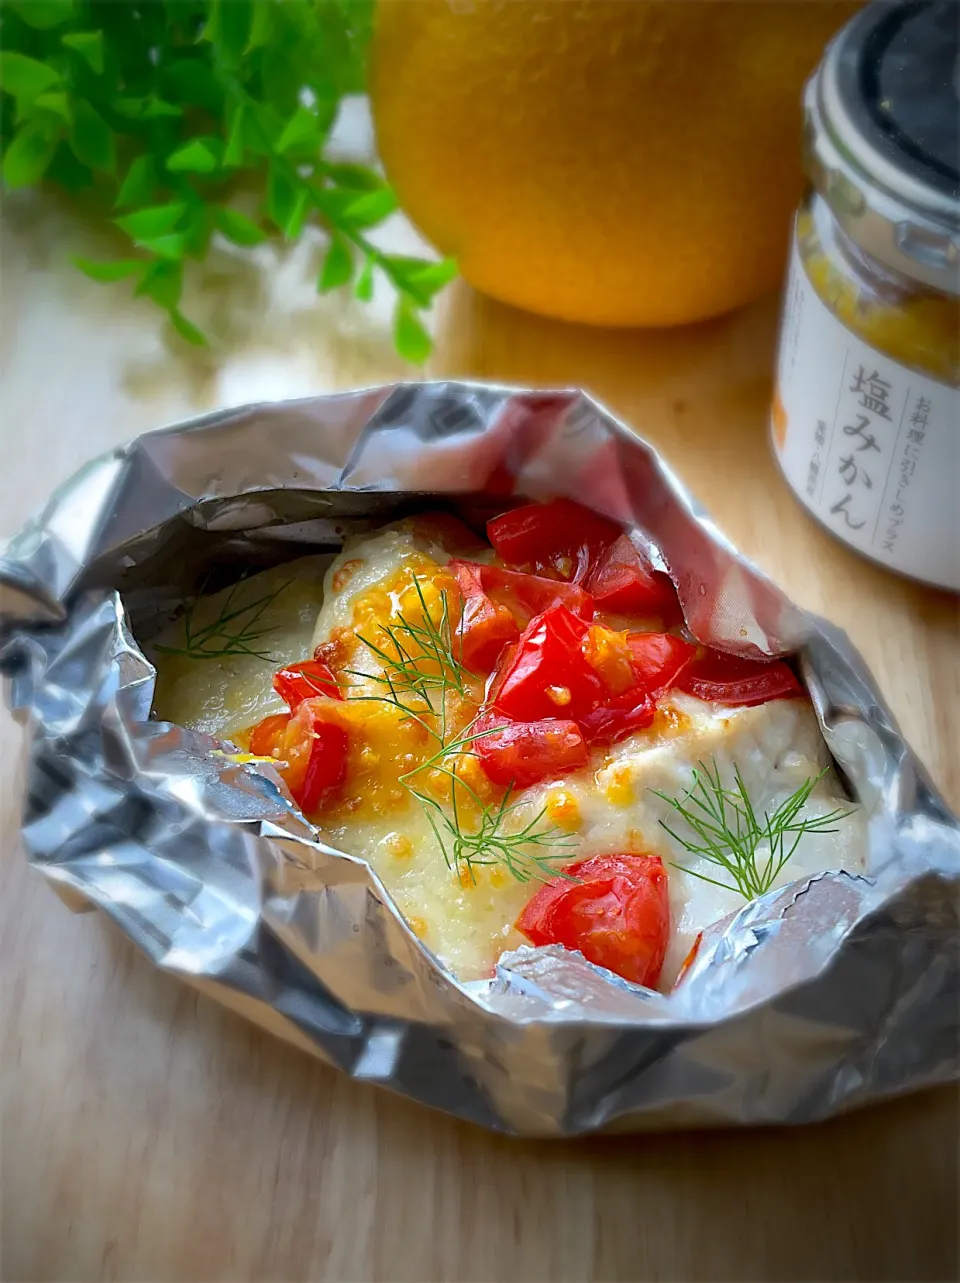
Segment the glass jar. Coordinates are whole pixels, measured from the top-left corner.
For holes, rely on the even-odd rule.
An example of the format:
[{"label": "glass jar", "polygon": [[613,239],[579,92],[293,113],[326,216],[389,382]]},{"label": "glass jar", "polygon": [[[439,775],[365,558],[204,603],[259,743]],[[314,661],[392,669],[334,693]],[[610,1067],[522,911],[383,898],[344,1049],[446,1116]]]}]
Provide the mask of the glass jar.
[{"label": "glass jar", "polygon": [[805,94],[805,168],[810,185],[796,218],[771,420],[775,453],[785,477],[799,499],[831,531],[860,552],[890,568],[940,586],[960,590],[960,54],[955,0],[909,0],[869,5],[837,36]]}]

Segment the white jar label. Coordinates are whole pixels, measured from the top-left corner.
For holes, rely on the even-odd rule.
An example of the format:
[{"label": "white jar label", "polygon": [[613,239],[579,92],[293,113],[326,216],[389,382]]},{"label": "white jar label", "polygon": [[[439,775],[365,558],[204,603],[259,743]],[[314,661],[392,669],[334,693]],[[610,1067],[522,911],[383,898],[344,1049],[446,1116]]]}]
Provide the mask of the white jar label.
[{"label": "white jar label", "polygon": [[921,374],[880,353],[841,324],[820,299],[810,283],[794,242],[782,321],[777,378],[772,415],[772,435],[781,469],[799,498],[827,528],[856,549],[892,569],[943,587],[960,590],[960,390]]}]

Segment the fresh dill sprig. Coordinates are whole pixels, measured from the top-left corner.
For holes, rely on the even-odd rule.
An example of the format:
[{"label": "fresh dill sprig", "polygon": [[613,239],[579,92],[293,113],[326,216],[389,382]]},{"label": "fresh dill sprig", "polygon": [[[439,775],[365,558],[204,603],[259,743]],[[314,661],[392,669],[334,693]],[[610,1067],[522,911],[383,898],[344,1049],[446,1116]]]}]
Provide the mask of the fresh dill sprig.
[{"label": "fresh dill sprig", "polygon": [[[514,832],[509,828],[521,803],[512,803],[510,788],[498,802],[488,804],[465,779],[446,763],[459,756],[474,756],[471,746],[478,740],[499,730],[497,726],[476,730],[479,714],[453,737],[449,736],[447,696],[452,693],[467,699],[473,674],[455,657],[455,626],[447,593],[440,593],[441,607],[438,622],[431,615],[421,583],[415,575],[412,579],[422,612],[422,624],[397,611],[395,623],[379,625],[381,636],[375,641],[358,633],[358,638],[383,666],[381,675],[348,669],[350,677],[375,682],[381,689],[377,694],[363,695],[347,691],[349,699],[389,704],[420,725],[437,746],[428,758],[397,778],[420,804],[447,864],[463,880],[476,881],[475,867],[500,864],[518,881],[549,880],[557,874],[551,862],[568,857],[573,837],[544,822],[545,808]],[[429,770],[450,780],[450,794],[442,802],[415,787],[414,778]],[[469,799],[479,815],[474,824],[463,815],[463,803]]]},{"label": "fresh dill sprig", "polygon": [[[433,831],[448,867],[454,870],[462,882],[466,878],[476,883],[475,867],[501,864],[519,882],[548,881],[559,874],[551,862],[567,858],[575,838],[552,825],[543,823],[546,812],[545,806],[519,829],[510,831],[509,819],[522,807],[522,803],[511,803],[511,789],[496,803],[485,803],[468,782],[451,770],[441,768],[451,781],[449,809],[430,796],[411,788]],[[480,812],[476,824],[468,830],[465,826],[457,796],[458,788],[463,788]]]},{"label": "fresh dill sprig", "polygon": [[430,696],[431,691],[445,692],[452,689],[462,696],[467,692],[468,669],[454,656],[454,635],[448,593],[440,592],[441,612],[439,622],[435,622],[430,613],[419,578],[413,576],[413,585],[422,609],[423,623],[415,623],[400,612],[396,612],[397,624],[379,624],[380,631],[393,647],[394,654],[358,633],[358,638],[384,665],[385,675],[373,679],[388,686],[392,695],[398,691],[411,693],[419,697],[431,711],[435,711]]},{"label": "fresh dill sprig", "polygon": [[432,756],[398,778],[404,785],[411,776],[435,767],[445,769],[442,764],[446,758],[459,755],[476,756],[470,746],[480,739],[496,733],[503,728],[497,724],[478,731],[473,730],[479,719],[479,714],[453,740],[444,740],[437,732],[433,732],[440,744],[439,748]]},{"label": "fresh dill sprig", "polygon": [[[358,670],[347,670],[350,676],[374,682],[386,689],[382,694],[355,698],[391,704],[420,723],[429,734],[443,744],[447,733],[446,697],[449,691],[465,698],[472,673],[456,658],[454,650],[454,630],[448,593],[440,592],[441,609],[439,622],[432,618],[419,578],[411,576],[422,611],[422,623],[415,622],[400,612],[396,613],[397,623],[377,625],[384,639],[382,646],[358,633],[358,640],[383,664],[383,674],[364,673]],[[426,713],[438,719],[438,726],[433,727],[423,720]]]},{"label": "fresh dill sprig", "polygon": [[715,759],[711,768],[701,761],[693,772],[693,784],[680,800],[657,790],[650,790],[675,810],[699,841],[679,833],[661,820],[662,827],[691,854],[703,856],[727,875],[727,882],[682,865],[673,865],[713,885],[740,893],[748,901],[766,894],[807,833],[835,833],[837,823],[852,813],[839,808],[821,816],[805,817],[800,815],[813,791],[828,769],[807,780],[772,813],[766,812],[759,818],[738,767],[734,767],[734,788],[724,788]]},{"label": "fresh dill sprig", "polygon": [[257,626],[264,613],[294,581],[288,579],[271,591],[246,604],[236,605],[236,594],[247,580],[241,578],[229,590],[215,618],[208,624],[198,627],[194,627],[195,611],[202,599],[203,585],[199,594],[185,603],[183,620],[184,630],[184,644],[180,646],[157,644],[154,648],[161,653],[182,655],[194,659],[216,659],[232,656],[249,656],[269,662],[272,658],[270,653],[256,645],[261,639],[276,630],[276,626]]}]

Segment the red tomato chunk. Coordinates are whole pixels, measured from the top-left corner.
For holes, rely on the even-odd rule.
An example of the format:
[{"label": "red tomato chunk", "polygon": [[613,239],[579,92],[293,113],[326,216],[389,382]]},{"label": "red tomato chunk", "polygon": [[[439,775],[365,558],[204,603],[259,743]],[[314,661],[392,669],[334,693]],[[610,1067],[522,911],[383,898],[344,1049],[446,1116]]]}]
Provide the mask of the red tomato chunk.
[{"label": "red tomato chunk", "polygon": [[479,567],[476,563],[452,562],[463,601],[463,607],[456,640],[459,651],[458,658],[472,672],[485,674],[491,672],[505,646],[516,640],[519,635],[519,627],[511,612],[504,606],[493,601],[483,589],[479,573]]},{"label": "red tomato chunk", "polygon": [[691,643],[671,633],[629,633],[627,641],[639,685],[647,695],[655,697],[670,688],[695,654],[697,648]]},{"label": "red tomato chunk", "polygon": [[250,738],[250,751],[256,755],[274,758],[292,796],[305,813],[315,812],[327,798],[346,778],[348,740],[345,728],[338,723],[324,718],[324,710],[330,706],[325,696],[302,700],[295,713],[268,716],[254,728]]},{"label": "red tomato chunk", "polygon": [[623,534],[600,557],[593,566],[585,586],[602,610],[624,615],[657,616],[670,623],[680,621],[681,613],[675,588],[667,576],[653,570],[643,558],[628,536]]},{"label": "red tomato chunk", "polygon": [[621,534],[621,526],[570,499],[562,498],[548,503],[534,503],[515,508],[488,522],[487,531],[490,542],[502,560],[510,566],[553,571],[565,579],[583,578],[595,558]]},{"label": "red tomato chunk", "polygon": [[591,711],[603,696],[604,686],[582,651],[582,643],[589,626],[563,606],[554,606],[532,620],[523,633],[503,672],[496,696],[497,709],[517,720],[530,721],[559,716],[577,720]]},{"label": "red tomato chunk", "polygon": [[754,706],[779,698],[799,697],[804,694],[802,686],[790,667],[782,661],[762,661],[737,657],[712,649],[708,649],[687,664],[674,682],[676,688],[703,700],[715,702],[730,706]]},{"label": "red tomato chunk", "polygon": [[255,726],[251,734],[249,744],[250,752],[256,756],[267,757],[274,755],[274,749],[278,748],[283,733],[290,721],[290,714],[276,714],[268,716]]},{"label": "red tomato chunk", "polygon": [[527,722],[514,722],[495,713],[484,715],[473,727],[471,734],[481,734],[471,745],[487,777],[496,784],[521,788],[576,770],[586,764],[588,753],[580,729],[575,722],[561,719],[545,719]]},{"label": "red tomato chunk", "polygon": [[348,743],[346,729],[338,724],[316,719],[312,724],[310,753],[303,782],[298,792],[292,794],[304,812],[308,814],[317,810],[328,795],[345,781]]},{"label": "red tomato chunk", "polygon": [[477,585],[497,603],[506,607],[521,625],[525,625],[533,617],[555,605],[565,605],[574,615],[589,620],[594,616],[594,601],[580,586],[538,576],[473,562],[453,559],[448,564],[448,568],[456,575],[464,596],[468,595],[467,582]]},{"label": "red tomato chunk", "polygon": [[558,944],[572,950],[579,950],[588,961],[611,971],[632,982],[652,988],[659,980],[666,952],[670,928],[670,915],[666,872],[658,856],[617,854],[595,857],[567,866],[568,878],[559,877],[542,886],[527,905],[515,925],[535,945]]},{"label": "red tomato chunk", "polygon": [[287,666],[274,675],[273,684],[275,690],[294,712],[305,699],[323,695],[338,700],[343,698],[337,682],[331,670],[323,661],[313,659]]},{"label": "red tomato chunk", "polygon": [[591,746],[609,746],[622,740],[637,731],[648,728],[654,721],[656,710],[656,701],[641,694],[635,694],[628,700],[621,697],[599,706],[581,718],[579,724],[584,738]]}]

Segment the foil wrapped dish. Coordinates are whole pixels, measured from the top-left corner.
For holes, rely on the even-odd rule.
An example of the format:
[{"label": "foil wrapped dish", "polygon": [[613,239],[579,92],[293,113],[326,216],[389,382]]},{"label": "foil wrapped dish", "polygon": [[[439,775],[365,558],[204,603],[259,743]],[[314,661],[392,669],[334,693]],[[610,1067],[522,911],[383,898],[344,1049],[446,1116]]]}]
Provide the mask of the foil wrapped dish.
[{"label": "foil wrapped dish", "polygon": [[156,964],[346,1072],[495,1129],[533,1135],[811,1120],[958,1075],[960,827],[908,749],[861,659],[838,629],[794,606],[724,539],[651,448],[584,394],[431,382],[231,410],[144,436],[85,467],[9,545],[0,565],[0,651],[11,705],[26,727],[28,772],[22,834],[28,858],[72,906],[103,909]]}]

